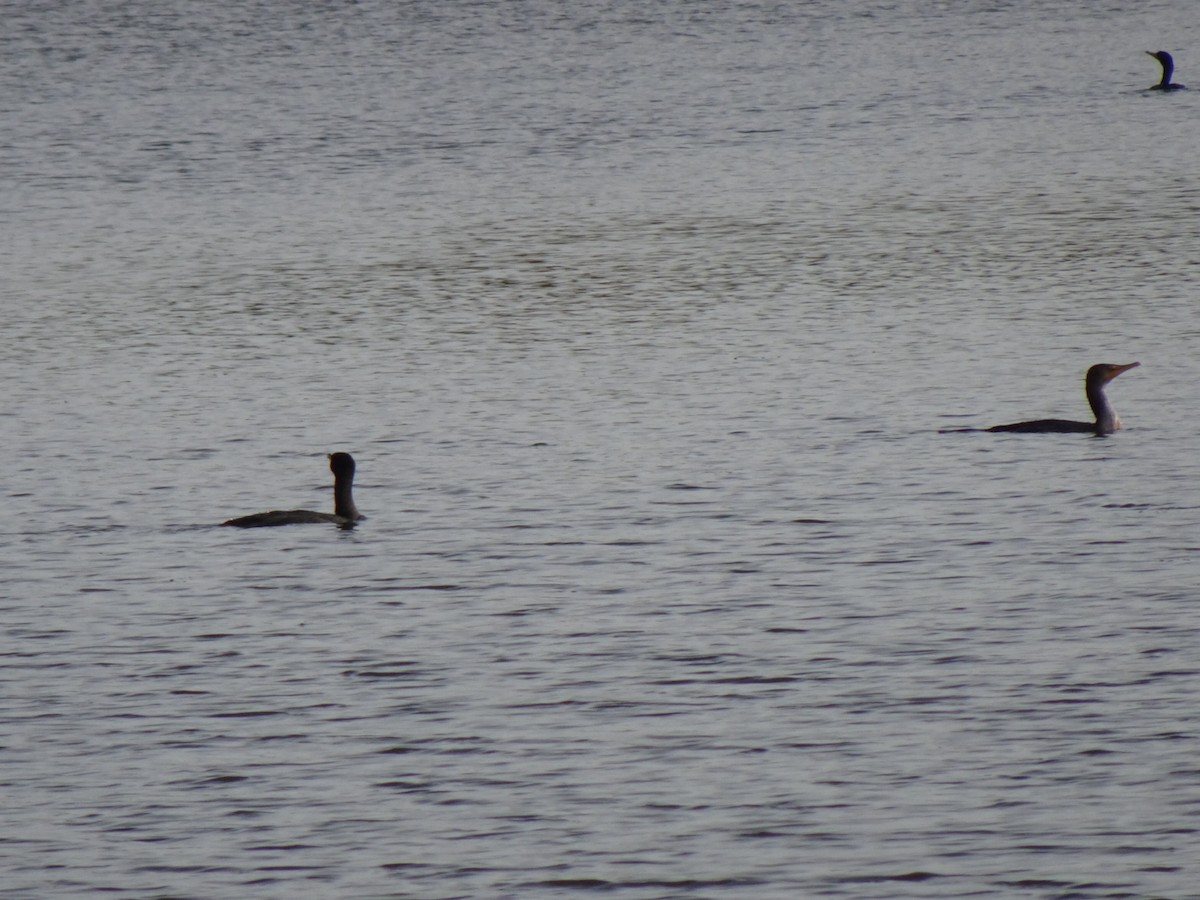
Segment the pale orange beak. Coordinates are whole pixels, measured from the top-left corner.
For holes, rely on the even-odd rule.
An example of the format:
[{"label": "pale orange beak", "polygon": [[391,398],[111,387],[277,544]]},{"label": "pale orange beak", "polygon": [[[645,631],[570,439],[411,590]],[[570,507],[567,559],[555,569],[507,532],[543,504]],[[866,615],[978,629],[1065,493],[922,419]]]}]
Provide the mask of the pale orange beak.
[{"label": "pale orange beak", "polygon": [[1114,379],[1119,375],[1129,370],[1140,366],[1140,362],[1135,362],[1137,361],[1128,364],[1118,365],[1113,365],[1106,379],[1106,382]]}]

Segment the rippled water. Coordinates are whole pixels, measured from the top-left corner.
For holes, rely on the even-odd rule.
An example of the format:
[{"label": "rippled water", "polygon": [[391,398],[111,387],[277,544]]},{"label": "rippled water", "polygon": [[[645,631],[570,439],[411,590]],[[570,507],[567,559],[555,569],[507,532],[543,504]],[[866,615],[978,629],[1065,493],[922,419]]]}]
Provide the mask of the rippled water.
[{"label": "rippled water", "polygon": [[[0,544],[5,896],[350,897],[1198,897],[1200,631],[1195,614],[1200,503],[1195,342],[1200,182],[1190,170],[1200,91],[1157,95],[1151,48],[1175,52],[1178,80],[1200,83],[1193,11],[1179,2],[1113,9],[993,4],[368,4],[6,4],[0,71],[5,116],[0,417],[10,460]],[[1084,417],[1081,374],[1094,361],[1143,363],[1109,388],[1127,428],[1110,438],[938,433],[1028,417]],[[360,528],[220,529],[223,518],[273,507],[330,508],[327,451],[357,457]]]}]

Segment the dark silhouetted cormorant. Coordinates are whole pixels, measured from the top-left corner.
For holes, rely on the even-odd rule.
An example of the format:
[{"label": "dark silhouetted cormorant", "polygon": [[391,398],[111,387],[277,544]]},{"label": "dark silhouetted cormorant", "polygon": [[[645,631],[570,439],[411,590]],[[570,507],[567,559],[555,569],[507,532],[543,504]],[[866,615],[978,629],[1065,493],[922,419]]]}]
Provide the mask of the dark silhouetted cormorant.
[{"label": "dark silhouetted cormorant", "polygon": [[349,528],[366,517],[359,513],[353,501],[352,488],[356,465],[351,455],[344,452],[329,454],[330,468],[335,477],[334,492],[334,513],[324,513],[308,510],[277,510],[244,516],[226,521],[223,525],[247,528],[312,523],[331,523],[343,528]]},{"label": "dark silhouetted cormorant", "polygon": [[1138,361],[1127,364],[1117,364],[1105,363],[1094,365],[1088,369],[1085,380],[1085,390],[1088,401],[1096,418],[1095,422],[1081,422],[1057,419],[1045,419],[994,426],[985,430],[991,432],[1051,433],[1091,433],[1097,435],[1107,435],[1121,428],[1120,420],[1106,397],[1105,386],[1120,374],[1138,366]]}]

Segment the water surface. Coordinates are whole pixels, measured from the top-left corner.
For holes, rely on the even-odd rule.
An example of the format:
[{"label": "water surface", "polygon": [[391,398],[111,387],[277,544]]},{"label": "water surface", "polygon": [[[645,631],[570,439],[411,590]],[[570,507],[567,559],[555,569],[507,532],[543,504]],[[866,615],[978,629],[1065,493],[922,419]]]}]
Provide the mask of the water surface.
[{"label": "water surface", "polygon": [[[981,4],[500,4],[8,5],[0,77],[9,131],[0,160],[3,420],[10,461],[0,552],[3,573],[4,884],[12,896],[365,897],[1194,897],[1198,681],[1195,294],[1200,185],[1188,169],[1198,91],[1159,96],[1150,48],[1175,52],[1178,80],[1195,82],[1190,8],[1172,2],[1117,9]],[[1081,375],[1093,362],[1142,362],[1109,390],[1127,428],[1110,438],[937,433],[1024,418],[1085,416]],[[328,451],[357,457],[360,528],[220,529],[215,522],[271,507],[329,508]]]}]

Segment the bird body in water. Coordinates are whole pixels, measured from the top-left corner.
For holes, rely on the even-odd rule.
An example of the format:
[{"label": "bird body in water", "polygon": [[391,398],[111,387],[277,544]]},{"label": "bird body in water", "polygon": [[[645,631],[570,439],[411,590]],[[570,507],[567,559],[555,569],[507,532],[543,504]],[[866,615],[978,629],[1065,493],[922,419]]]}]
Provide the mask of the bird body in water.
[{"label": "bird body in water", "polygon": [[342,452],[337,452],[329,455],[330,467],[335,479],[334,490],[334,513],[325,513],[309,510],[277,510],[244,516],[224,521],[223,525],[245,528],[279,526],[296,524],[319,523],[335,524],[342,528],[352,528],[355,523],[365,518],[357,509],[353,501],[352,488],[356,465],[352,455]]},{"label": "bird body in water", "polygon": [[1090,433],[1096,435],[1107,435],[1121,428],[1120,420],[1105,394],[1105,386],[1122,373],[1139,366],[1138,362],[1126,364],[1105,363],[1093,365],[1088,369],[1085,379],[1085,393],[1096,419],[1093,423],[1058,419],[1045,419],[994,426],[985,430],[991,432],[1046,433]]},{"label": "bird body in water", "polygon": [[1184,85],[1170,82],[1174,68],[1173,58],[1169,52],[1160,50],[1161,51],[1146,51],[1146,53],[1159,61],[1163,70],[1160,82],[1149,89],[1153,90],[1172,91],[1187,89]]}]

